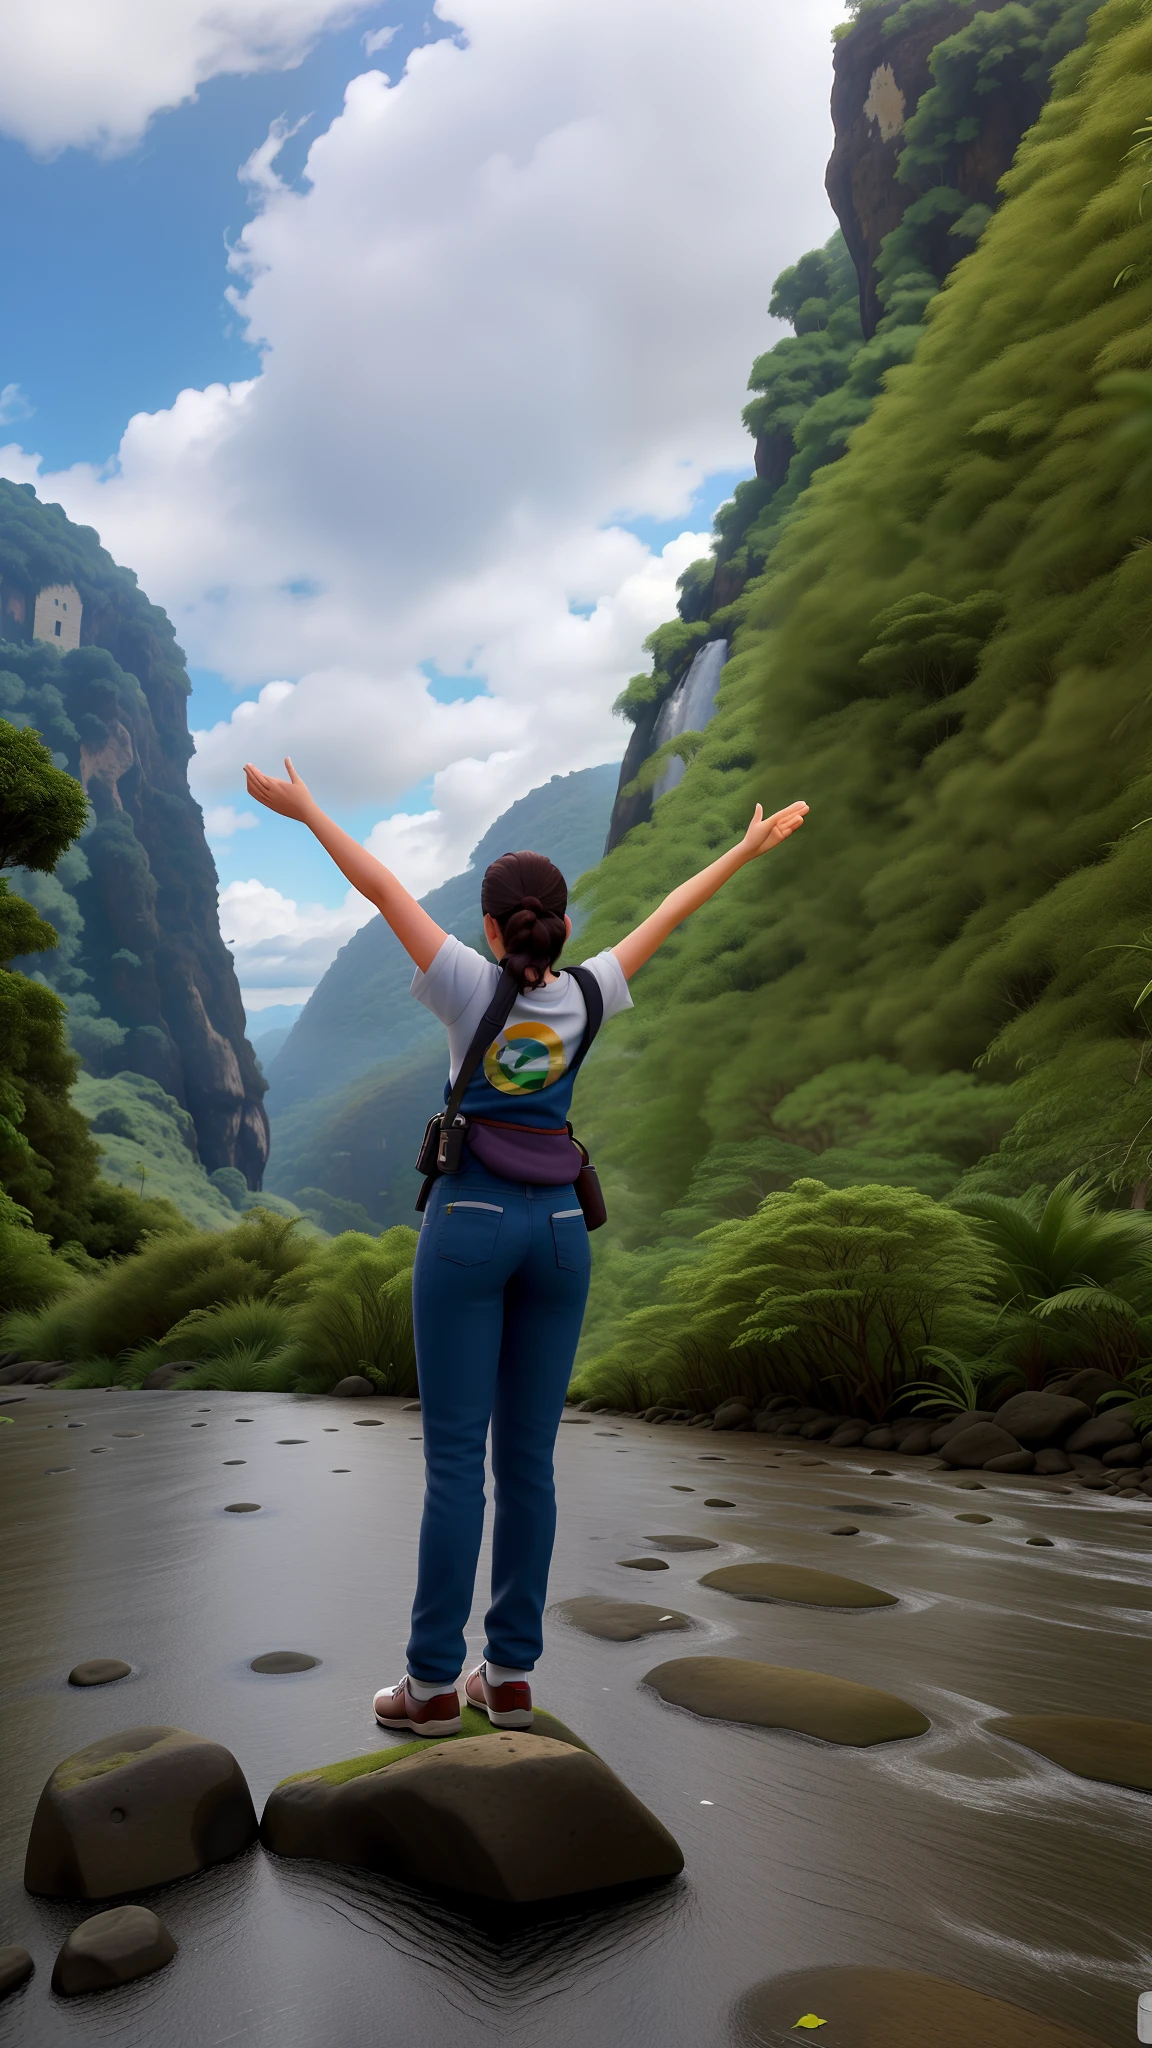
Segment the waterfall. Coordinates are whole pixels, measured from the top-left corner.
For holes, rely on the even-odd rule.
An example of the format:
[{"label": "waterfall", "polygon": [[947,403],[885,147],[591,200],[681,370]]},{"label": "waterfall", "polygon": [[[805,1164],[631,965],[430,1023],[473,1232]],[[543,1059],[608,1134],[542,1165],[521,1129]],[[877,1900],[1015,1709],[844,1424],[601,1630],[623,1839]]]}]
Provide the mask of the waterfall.
[{"label": "waterfall", "polygon": [[[702,730],[713,716],[721,672],[727,658],[728,642],[722,639],[706,642],[697,652],[684,678],[660,709],[653,731],[652,751],[685,732]],[[667,762],[652,791],[652,802],[680,783],[685,772],[685,763],[677,756]]]}]

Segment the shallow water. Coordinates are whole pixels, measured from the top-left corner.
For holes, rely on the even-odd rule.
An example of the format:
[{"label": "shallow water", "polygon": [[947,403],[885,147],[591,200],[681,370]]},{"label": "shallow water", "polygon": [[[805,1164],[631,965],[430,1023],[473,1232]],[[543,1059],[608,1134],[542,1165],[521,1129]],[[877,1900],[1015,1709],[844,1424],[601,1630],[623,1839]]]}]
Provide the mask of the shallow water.
[{"label": "shallow water", "polygon": [[[31,1899],[20,1883],[27,1830],[45,1776],[66,1753],[122,1726],[170,1721],[225,1742],[240,1758],[258,1808],[280,1777],[388,1743],[371,1718],[371,1692],[401,1672],[422,1488],[419,1420],[395,1403],[187,1393],[21,1392],[0,1432],[0,1640],[3,1644],[0,1941],[24,1941],[38,1963],[32,1983],[0,2006],[0,2042],[169,2048],[403,2040],[406,2048],[657,2048],[721,2048],[735,1997],[763,1977],[815,1963],[873,1961],[949,1976],[1128,2048],[1138,1991],[1152,1987],[1152,1808],[1148,1796],[1077,1779],[980,1727],[991,1713],[1063,1711],[1152,1719],[1152,1511],[1038,1481],[986,1475],[983,1492],[960,1491],[954,1475],[887,1453],[890,1476],[871,1476],[874,1453],[831,1453],[815,1468],[767,1440],[625,1422],[560,1429],[557,1464],[561,1516],[551,1598],[588,1594],[666,1602],[698,1619],[697,1633],[620,1644],[589,1639],[551,1620],[536,1697],[576,1728],[679,1838],[687,1859],[682,1880],[623,1906],[558,1915],[504,1938],[371,1876],[249,1855],[149,1896],[181,1946],[168,1970],[116,1993],[63,2002],[47,1988],[56,1946],[90,1908]],[[861,1751],[697,1719],[638,1689],[644,1673],[666,1657],[711,1651],[831,1672],[900,1693],[931,1717],[927,1736]],[[758,1557],[807,1564],[865,1579],[900,1596],[897,1607],[851,1612],[742,1602],[697,1583],[706,1570]],[[615,1562],[645,1553],[649,1531],[709,1535],[721,1549],[667,1554],[668,1572],[640,1576]],[[131,1662],[132,1678],[85,1691],[65,1683],[74,1663],[101,1655]],[[250,1658],[278,1648],[311,1652],[321,1665],[298,1675],[256,1676]],[[851,1539],[826,1533],[845,1519],[861,1525]],[[469,1648],[482,1649],[482,1593]],[[260,1513],[227,1514],[236,1501],[260,1502]]]}]

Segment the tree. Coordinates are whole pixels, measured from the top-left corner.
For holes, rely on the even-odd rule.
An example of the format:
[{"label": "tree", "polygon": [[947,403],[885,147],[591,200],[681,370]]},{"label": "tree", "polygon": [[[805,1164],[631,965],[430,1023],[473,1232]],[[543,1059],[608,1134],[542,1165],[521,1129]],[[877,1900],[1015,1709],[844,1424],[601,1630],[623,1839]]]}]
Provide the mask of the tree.
[{"label": "tree", "polygon": [[56,766],[38,734],[0,719],[0,868],[20,866],[47,874],[81,831],[88,816],[87,800],[81,784]]}]

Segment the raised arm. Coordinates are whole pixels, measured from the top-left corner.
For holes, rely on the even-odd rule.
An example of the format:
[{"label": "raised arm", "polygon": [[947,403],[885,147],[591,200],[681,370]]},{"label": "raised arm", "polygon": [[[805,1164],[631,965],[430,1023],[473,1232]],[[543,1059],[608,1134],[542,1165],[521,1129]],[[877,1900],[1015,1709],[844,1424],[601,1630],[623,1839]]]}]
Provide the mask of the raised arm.
[{"label": "raised arm", "polygon": [[285,760],[289,780],[273,778],[247,763],[245,769],[248,792],[252,798],[275,813],[305,823],[355,889],[376,906],[417,967],[426,973],[447,935],[396,878],[394,874],[322,811],[289,759]]},{"label": "raised arm", "polygon": [[750,861],[777,846],[800,827],[809,807],[799,800],[765,820],[759,803],[742,841],[669,894],[655,911],[613,949],[627,980],[657,951],[675,928],[718,891],[729,878]]}]

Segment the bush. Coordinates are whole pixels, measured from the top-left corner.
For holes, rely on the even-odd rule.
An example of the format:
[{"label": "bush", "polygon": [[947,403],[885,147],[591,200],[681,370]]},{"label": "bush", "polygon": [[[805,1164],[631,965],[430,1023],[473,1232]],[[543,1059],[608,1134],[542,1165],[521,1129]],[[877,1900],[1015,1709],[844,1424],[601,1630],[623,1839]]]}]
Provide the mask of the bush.
[{"label": "bush", "polygon": [[0,1190],[0,1311],[34,1311],[74,1289],[77,1284],[77,1274],[73,1265],[53,1251],[48,1237],[32,1229],[29,1213]]}]

